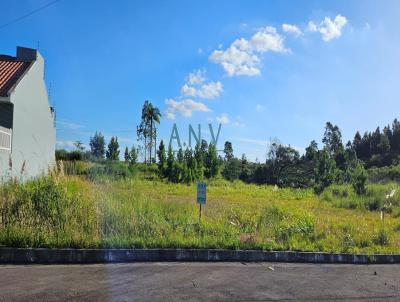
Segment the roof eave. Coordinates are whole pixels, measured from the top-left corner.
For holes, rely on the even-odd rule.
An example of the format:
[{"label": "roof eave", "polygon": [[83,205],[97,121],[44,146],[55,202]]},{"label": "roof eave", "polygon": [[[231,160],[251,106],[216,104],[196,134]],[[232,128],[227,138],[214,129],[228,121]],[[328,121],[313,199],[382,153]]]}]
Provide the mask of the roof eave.
[{"label": "roof eave", "polygon": [[14,84],[8,91],[7,93],[7,97],[5,98],[10,98],[12,93],[13,93],[16,88],[20,82],[25,76],[31,68],[35,62],[36,61],[32,61],[28,67],[18,79]]}]

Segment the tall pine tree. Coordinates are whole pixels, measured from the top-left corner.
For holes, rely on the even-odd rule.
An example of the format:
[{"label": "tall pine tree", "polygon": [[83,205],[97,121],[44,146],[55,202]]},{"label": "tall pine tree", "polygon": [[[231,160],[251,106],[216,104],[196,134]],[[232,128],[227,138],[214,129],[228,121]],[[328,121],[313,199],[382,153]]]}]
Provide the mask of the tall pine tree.
[{"label": "tall pine tree", "polygon": [[117,137],[112,137],[109,144],[108,145],[108,149],[106,153],[106,158],[109,160],[119,160],[119,153],[120,155],[118,139]]}]

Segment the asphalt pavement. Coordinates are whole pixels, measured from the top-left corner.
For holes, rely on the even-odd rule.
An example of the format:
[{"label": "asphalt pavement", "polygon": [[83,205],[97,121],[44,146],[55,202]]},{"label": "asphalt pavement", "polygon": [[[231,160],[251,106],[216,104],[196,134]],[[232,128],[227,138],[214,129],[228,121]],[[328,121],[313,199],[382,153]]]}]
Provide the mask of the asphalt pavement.
[{"label": "asphalt pavement", "polygon": [[97,264],[91,265],[38,265],[0,266],[0,301],[201,301],[380,301],[400,301],[400,265],[358,265],[267,263],[170,263]]}]

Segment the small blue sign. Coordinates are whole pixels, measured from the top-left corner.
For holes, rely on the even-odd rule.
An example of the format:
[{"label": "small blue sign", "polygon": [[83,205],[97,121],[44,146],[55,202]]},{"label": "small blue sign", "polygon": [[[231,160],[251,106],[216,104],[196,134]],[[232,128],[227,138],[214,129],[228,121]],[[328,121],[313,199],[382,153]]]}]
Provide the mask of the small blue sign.
[{"label": "small blue sign", "polygon": [[206,204],[206,183],[200,182],[198,183],[197,184],[197,203],[200,204]]}]

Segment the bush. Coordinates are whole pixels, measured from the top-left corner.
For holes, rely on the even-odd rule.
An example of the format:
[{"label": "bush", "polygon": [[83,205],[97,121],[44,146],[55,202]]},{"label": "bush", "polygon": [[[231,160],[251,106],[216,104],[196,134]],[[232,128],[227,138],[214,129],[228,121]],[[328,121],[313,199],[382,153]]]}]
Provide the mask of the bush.
[{"label": "bush", "polygon": [[64,175],[84,175],[87,173],[88,167],[92,164],[82,161],[62,161],[62,165],[58,164],[59,167],[62,167]]},{"label": "bush", "polygon": [[83,160],[83,153],[77,150],[71,151],[69,151],[62,149],[58,150],[56,150],[55,153],[56,160],[71,161],[79,161]]},{"label": "bush", "polygon": [[67,195],[64,189],[51,177],[45,177],[23,184],[14,181],[4,185],[1,189],[2,207],[1,205],[2,221],[5,225],[12,223],[18,223],[24,221],[29,221],[34,224],[39,223],[50,226],[62,226],[66,221],[65,210],[68,205]]},{"label": "bush", "polygon": [[97,180],[106,178],[110,178],[114,180],[131,177],[135,175],[136,171],[135,167],[122,162],[116,161],[108,161],[103,164],[97,164],[87,169],[86,173],[87,177],[91,180]]},{"label": "bush", "polygon": [[362,163],[358,162],[355,167],[350,173],[351,177],[352,187],[353,185],[354,190],[358,195],[362,195],[365,194],[366,190],[366,184],[368,175]]},{"label": "bush", "polygon": [[314,191],[318,194],[322,193],[324,189],[333,183],[337,176],[338,172],[335,161],[331,159],[327,151],[323,150],[318,159],[315,170],[315,184]]},{"label": "bush", "polygon": [[98,223],[95,203],[86,184],[77,178],[67,178],[44,177],[21,183],[13,180],[0,186],[0,245],[19,247],[47,247],[51,246],[64,247],[84,247],[99,241],[99,236],[97,228]]},{"label": "bush", "polygon": [[374,244],[379,245],[385,246],[390,244],[390,240],[389,236],[388,236],[383,228],[382,227],[374,237],[373,240]]},{"label": "bush", "polygon": [[[366,187],[364,195],[359,195],[354,191],[350,185],[332,185],[325,189],[321,195],[321,198],[326,201],[330,202],[337,207],[353,209],[356,208],[365,208],[371,211],[377,211],[381,210],[386,202],[390,203],[389,212],[393,209],[396,210],[400,205],[400,194],[399,185],[392,183],[385,185],[379,184],[371,184]],[[394,189],[396,190],[393,196],[386,200],[386,195]]]},{"label": "bush", "polygon": [[393,166],[388,166],[377,168],[372,168],[368,169],[368,178],[370,182],[381,183],[385,183],[391,181],[393,181],[400,182],[400,165],[391,165]]}]

